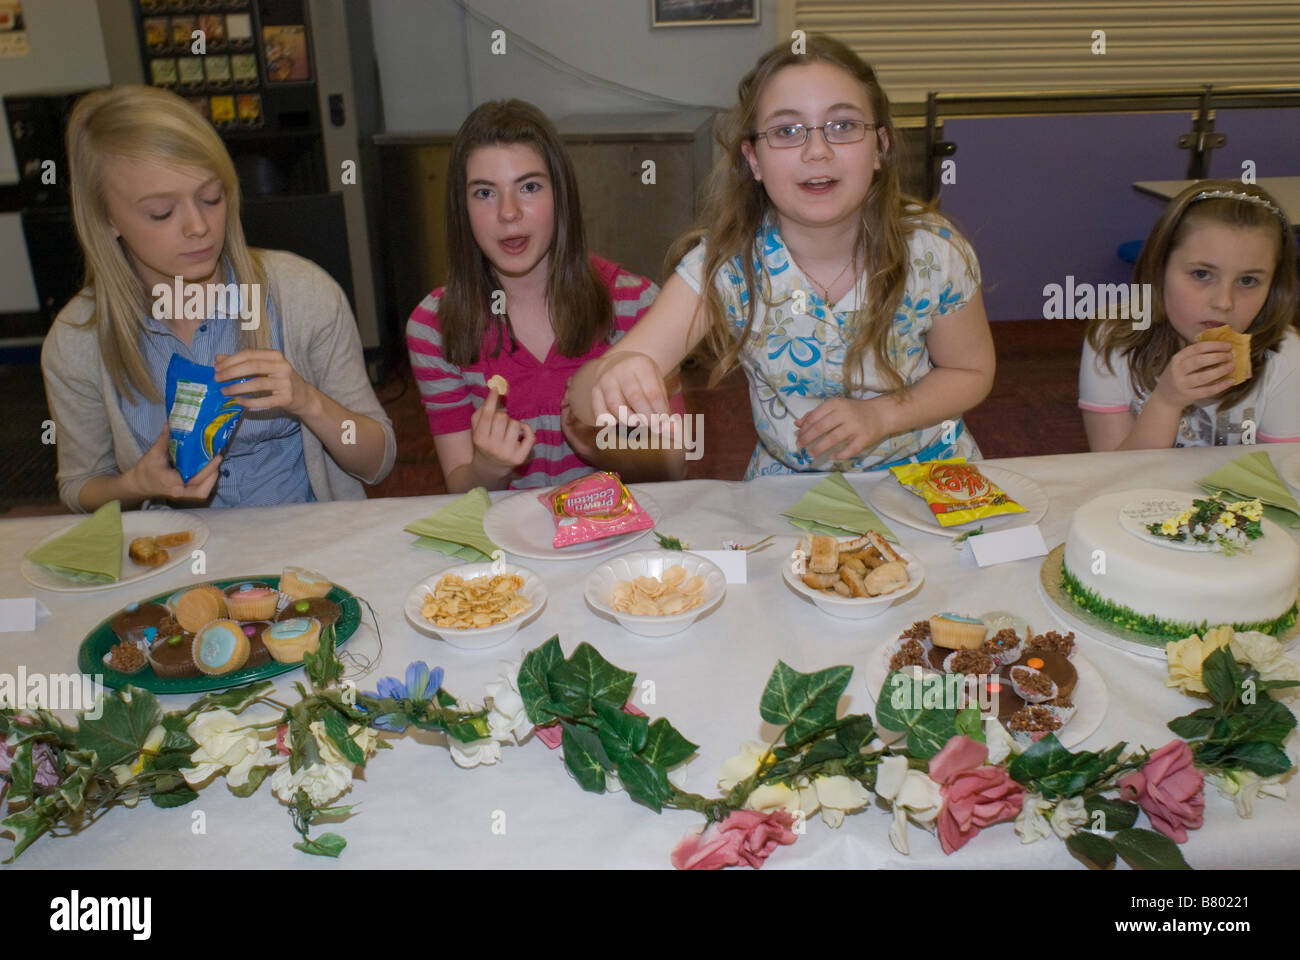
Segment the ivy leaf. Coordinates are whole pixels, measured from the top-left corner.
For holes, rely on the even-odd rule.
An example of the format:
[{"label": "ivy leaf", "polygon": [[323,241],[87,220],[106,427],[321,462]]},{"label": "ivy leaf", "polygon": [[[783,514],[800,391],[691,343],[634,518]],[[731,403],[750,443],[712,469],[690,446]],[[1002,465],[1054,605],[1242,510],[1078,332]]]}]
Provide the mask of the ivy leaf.
[{"label": "ivy leaf", "polygon": [[259,681],[254,683],[236,687],[223,691],[206,694],[198,699],[181,714],[170,714],[164,720],[164,725],[173,730],[167,723],[174,717],[180,718],[181,722],[179,729],[183,731],[190,721],[200,713],[212,709],[226,709],[233,713],[240,713],[248,706],[273,689],[275,685],[270,681]]},{"label": "ivy leaf", "polygon": [[807,674],[800,673],[779,660],[764,689],[760,703],[760,714],[766,722],[786,726],[784,738],[786,744],[791,745],[833,723],[838,702],[852,674],[852,667],[838,666]]},{"label": "ivy leaf", "polygon": [[77,747],[95,751],[100,768],[110,767],[140,753],[150,732],[161,720],[162,712],[156,697],[149,692],[129,687],[102,698],[102,715],[95,719],[83,718],[77,734]]},{"label": "ivy leaf", "polygon": [[613,765],[606,754],[595,732],[567,721],[562,721],[562,747],[565,764],[583,789],[597,793],[605,793],[606,786],[605,771],[613,769]]},{"label": "ivy leaf", "polygon": [[1217,709],[1212,707],[1205,707],[1168,722],[1167,727],[1178,736],[1186,740],[1201,738],[1207,736],[1212,730],[1219,715]]},{"label": "ivy leaf", "polygon": [[248,780],[240,787],[229,786],[230,791],[237,797],[244,798],[252,796],[258,789],[271,770],[269,767],[255,767],[250,770]]},{"label": "ivy leaf", "polygon": [[1240,692],[1242,676],[1230,650],[1224,646],[1212,651],[1202,664],[1202,678],[1212,699],[1218,704],[1225,705],[1231,704]]},{"label": "ivy leaf", "polygon": [[923,707],[924,689],[922,679],[892,670],[885,680],[877,701],[877,721],[886,729],[908,732],[908,752],[916,759],[928,759],[938,753],[957,732],[955,714],[949,709]]},{"label": "ivy leaf", "polygon": [[636,716],[602,703],[596,703],[595,710],[599,721],[596,730],[602,745],[611,759],[621,767],[624,762],[645,747],[648,737],[649,719],[644,716]]},{"label": "ivy leaf", "polygon": [[829,760],[843,759],[848,756],[848,752],[841,743],[831,737],[814,742],[804,755],[802,766],[806,768],[812,765]]},{"label": "ivy leaf", "polygon": [[633,756],[618,764],[618,777],[632,799],[659,813],[671,792],[664,769]]},{"label": "ivy leaf", "polygon": [[646,742],[639,755],[647,762],[665,769],[670,769],[689,758],[699,746],[689,741],[676,730],[666,718],[658,718],[648,726]]},{"label": "ivy leaf", "polygon": [[12,759],[9,773],[10,785],[8,793],[8,801],[11,806],[19,806],[31,802],[34,788],[33,749],[32,740],[21,744],[16,750]]},{"label": "ivy leaf", "polygon": [[616,667],[605,660],[593,646],[584,642],[577,647],[569,658],[551,670],[548,678],[555,700],[564,707],[569,716],[583,716],[592,712],[596,703],[602,703],[620,710],[631,695],[636,675]]},{"label": "ivy leaf", "polygon": [[52,804],[32,806],[19,813],[10,815],[0,822],[0,830],[6,831],[14,835],[15,841],[12,853],[3,863],[11,863],[44,833],[52,828],[59,818],[57,808]]},{"label": "ivy leaf", "polygon": [[543,726],[553,722],[558,718],[554,710],[555,706],[548,679],[549,672],[565,659],[557,636],[553,636],[542,645],[528,652],[523,659],[517,678],[517,683],[529,720],[537,726]]},{"label": "ivy leaf", "polygon": [[163,808],[171,808],[184,805],[198,798],[198,793],[186,786],[162,793],[154,793],[151,798],[154,805]]},{"label": "ivy leaf", "polygon": [[955,719],[956,728],[959,734],[963,734],[980,743],[985,743],[986,739],[984,731],[982,717],[978,707],[973,703],[959,713]]},{"label": "ivy leaf", "polygon": [[324,727],[329,738],[344,758],[355,765],[363,763],[365,758],[364,752],[348,734],[347,724],[337,713],[331,710],[325,713],[323,717]]},{"label": "ivy leaf", "polygon": [[875,729],[871,716],[864,714],[847,716],[843,720],[843,725],[836,730],[835,739],[845,750],[847,755],[855,755],[875,737]]},{"label": "ivy leaf", "polygon": [[1007,772],[1012,778],[1021,783],[1026,783],[1064,768],[1070,763],[1073,755],[1061,745],[1055,734],[1049,733],[1013,759],[1007,765]]},{"label": "ivy leaf", "polygon": [[347,842],[343,837],[332,833],[325,833],[314,839],[306,839],[293,845],[298,850],[313,855],[337,858],[346,846]]},{"label": "ivy leaf", "polygon": [[1284,773],[1291,769],[1291,763],[1287,754],[1272,743],[1261,741],[1252,741],[1233,745],[1222,754],[1221,761],[1236,766],[1243,766],[1262,777],[1266,777]]},{"label": "ivy leaf", "polygon": [[1069,852],[1091,869],[1112,869],[1116,861],[1116,849],[1110,840],[1097,834],[1081,831],[1070,836],[1065,843]]},{"label": "ivy leaf", "polygon": [[1111,840],[1119,854],[1133,869],[1144,869],[1181,870],[1190,869],[1176,843],[1162,834],[1141,828],[1129,828],[1117,832]]},{"label": "ivy leaf", "polygon": [[[1093,825],[1093,829],[1108,832],[1129,828],[1136,822],[1140,807],[1135,804],[1115,799],[1111,799],[1098,795],[1087,797],[1084,805]],[[1099,812],[1102,816],[1099,823],[1096,816]]]},{"label": "ivy leaf", "polygon": [[59,792],[64,803],[70,811],[80,811],[84,805],[84,797],[85,791],[90,782],[91,770],[85,767],[79,767],[59,784]]}]

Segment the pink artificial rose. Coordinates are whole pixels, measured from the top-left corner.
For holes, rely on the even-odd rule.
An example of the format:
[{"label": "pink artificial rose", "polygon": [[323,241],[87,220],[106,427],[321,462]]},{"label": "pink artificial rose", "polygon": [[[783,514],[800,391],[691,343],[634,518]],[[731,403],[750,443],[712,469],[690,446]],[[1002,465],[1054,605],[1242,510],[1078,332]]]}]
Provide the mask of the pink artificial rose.
[{"label": "pink artificial rose", "polygon": [[289,727],[287,723],[277,726],[276,745],[277,753],[287,756],[291,754],[292,750],[286,741]]},{"label": "pink artificial rose", "polygon": [[1187,828],[1200,828],[1203,823],[1204,794],[1203,789],[1204,774],[1194,767],[1191,749],[1185,741],[1178,738],[1153,753],[1141,769],[1123,776],[1118,781],[1121,799],[1138,803],[1147,815],[1155,829],[1179,844],[1187,841]]},{"label": "pink artificial rose", "polygon": [[793,815],[783,810],[762,813],[743,809],[733,811],[724,820],[711,824],[701,833],[689,833],[674,849],[671,857],[674,867],[683,870],[719,869],[746,864],[760,869],[765,859],[779,846],[793,843],[796,838],[793,828]]},{"label": "pink artificial rose", "polygon": [[929,770],[931,779],[940,784],[943,803],[937,822],[937,828],[942,848],[947,855],[965,845],[983,828],[997,823],[1015,819],[1021,812],[1024,788],[1009,777],[1004,767],[983,765],[988,755],[988,747],[962,734],[950,739],[943,749],[930,759]]}]

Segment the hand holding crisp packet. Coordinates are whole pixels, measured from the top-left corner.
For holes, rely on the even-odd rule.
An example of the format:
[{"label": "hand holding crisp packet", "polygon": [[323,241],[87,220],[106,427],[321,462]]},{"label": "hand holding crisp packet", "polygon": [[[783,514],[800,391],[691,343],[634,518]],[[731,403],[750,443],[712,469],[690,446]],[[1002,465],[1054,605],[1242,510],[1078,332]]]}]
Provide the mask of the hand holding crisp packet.
[{"label": "hand holding crisp packet", "polygon": [[483,531],[483,517],[492,504],[485,488],[479,486],[431,515],[408,524],[403,529],[418,536],[415,545],[440,552],[467,562],[487,562],[499,548]]}]

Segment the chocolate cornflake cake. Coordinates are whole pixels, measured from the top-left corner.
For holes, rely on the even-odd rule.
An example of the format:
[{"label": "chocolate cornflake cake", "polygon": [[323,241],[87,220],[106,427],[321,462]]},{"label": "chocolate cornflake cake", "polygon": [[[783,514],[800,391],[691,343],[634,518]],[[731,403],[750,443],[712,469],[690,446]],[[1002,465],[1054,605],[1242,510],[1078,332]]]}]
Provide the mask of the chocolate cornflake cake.
[{"label": "chocolate cornflake cake", "polygon": [[1063,636],[1054,630],[1044,634],[1033,636],[1028,643],[1028,650],[1045,650],[1057,653],[1068,658],[1076,645],[1073,632]]},{"label": "chocolate cornflake cake", "polygon": [[908,628],[900,635],[900,639],[909,639],[918,641],[923,640],[929,640],[931,633],[929,620],[915,621],[912,626]]},{"label": "chocolate cornflake cake", "polygon": [[999,655],[1015,649],[1020,643],[1019,635],[1013,629],[1007,628],[999,631],[993,636],[987,639],[984,644],[984,651],[993,656]]},{"label": "chocolate cornflake cake", "polygon": [[989,654],[977,649],[964,649],[956,652],[949,666],[950,672],[968,675],[986,675],[994,672],[995,665]]},{"label": "chocolate cornflake cake", "polygon": [[891,671],[898,670],[908,666],[925,666],[925,650],[917,639],[907,639],[901,646],[898,652],[894,654],[890,661],[889,667]]},{"label": "chocolate cornflake cake", "polygon": [[1027,705],[1015,713],[1008,722],[1009,729],[1013,732],[1054,732],[1062,726],[1061,720],[1047,707],[1040,705]]},{"label": "chocolate cornflake cake", "polygon": [[134,642],[127,641],[121,641],[110,648],[109,663],[110,667],[119,672],[129,674],[139,671],[145,663],[145,656]]},{"label": "chocolate cornflake cake", "polygon": [[1024,689],[1041,697],[1051,697],[1055,684],[1046,674],[1022,667],[1017,667],[1012,670],[1012,678]]}]

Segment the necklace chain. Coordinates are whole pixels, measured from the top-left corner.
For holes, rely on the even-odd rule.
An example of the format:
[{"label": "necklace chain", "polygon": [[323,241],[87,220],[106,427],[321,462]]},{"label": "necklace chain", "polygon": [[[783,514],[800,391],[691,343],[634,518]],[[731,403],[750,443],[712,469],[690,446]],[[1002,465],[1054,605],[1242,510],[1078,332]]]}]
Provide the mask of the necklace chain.
[{"label": "necklace chain", "polygon": [[823,284],[806,269],[801,264],[800,268],[804,274],[818,286],[823,290],[823,298],[829,307],[833,306],[829,296],[829,290],[836,285],[850,267],[855,263],[857,258],[855,253],[835,277],[829,286]]}]

